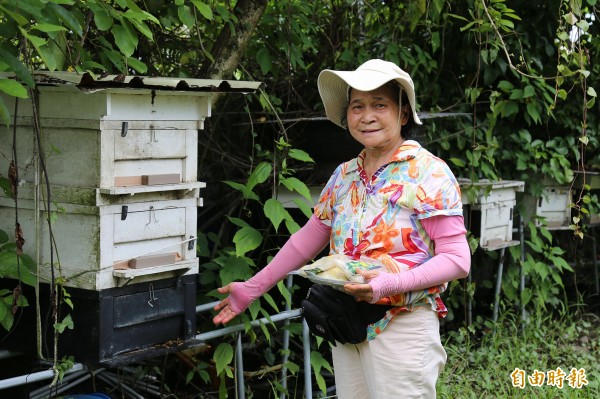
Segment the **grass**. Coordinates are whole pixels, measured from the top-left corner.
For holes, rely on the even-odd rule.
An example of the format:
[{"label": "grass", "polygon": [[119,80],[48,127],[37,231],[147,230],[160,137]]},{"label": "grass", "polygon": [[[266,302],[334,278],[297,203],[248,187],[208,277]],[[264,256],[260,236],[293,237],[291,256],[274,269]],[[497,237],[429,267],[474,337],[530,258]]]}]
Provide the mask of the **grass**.
[{"label": "grass", "polygon": [[[495,325],[490,322],[477,321],[474,325],[449,334],[445,346],[448,356],[447,364],[438,381],[438,398],[466,399],[499,398],[538,398],[542,399],[573,398],[600,398],[600,316],[591,313],[583,314],[575,313],[558,315],[531,315],[527,323],[521,323],[517,316],[509,313],[504,315]],[[563,387],[548,385],[548,372],[557,372],[559,367],[564,373]],[[569,378],[572,368],[585,370],[586,384]],[[516,370],[518,374],[525,372],[524,387],[513,386],[513,382],[519,384],[518,376],[514,381],[510,374]],[[532,375],[537,371],[545,374],[543,383],[536,385]],[[571,375],[581,377],[583,372]],[[534,385],[528,383],[531,375]],[[570,380],[576,387],[569,385]]]}]

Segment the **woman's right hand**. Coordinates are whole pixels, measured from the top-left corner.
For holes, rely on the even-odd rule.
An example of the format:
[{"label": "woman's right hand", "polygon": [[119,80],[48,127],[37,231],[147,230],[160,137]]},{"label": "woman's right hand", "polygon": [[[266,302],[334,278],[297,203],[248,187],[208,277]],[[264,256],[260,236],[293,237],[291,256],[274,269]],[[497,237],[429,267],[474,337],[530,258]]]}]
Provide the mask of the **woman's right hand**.
[{"label": "woman's right hand", "polygon": [[215,325],[222,324],[226,324],[239,314],[233,310],[231,302],[231,298],[237,288],[235,283],[230,283],[225,286],[218,288],[218,292],[222,294],[227,294],[229,295],[214,307],[214,311],[221,311],[213,318],[213,322]]}]

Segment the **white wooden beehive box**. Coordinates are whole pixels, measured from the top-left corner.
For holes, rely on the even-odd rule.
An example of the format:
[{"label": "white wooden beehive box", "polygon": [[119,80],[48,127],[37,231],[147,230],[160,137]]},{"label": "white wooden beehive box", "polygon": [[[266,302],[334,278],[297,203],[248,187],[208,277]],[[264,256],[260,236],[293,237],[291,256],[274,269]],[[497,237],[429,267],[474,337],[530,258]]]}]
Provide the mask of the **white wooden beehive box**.
[{"label": "white wooden beehive box", "polygon": [[[65,286],[93,290],[99,290],[121,286],[133,279],[136,283],[151,279],[171,277],[175,275],[197,273],[198,263],[194,246],[184,241],[196,235],[197,198],[131,203],[124,205],[93,206],[63,203],[53,203],[51,212],[56,213],[52,226],[56,248],[54,254],[55,276],[61,278]],[[33,200],[20,199],[19,204],[19,222],[26,238],[25,252],[30,253],[35,247],[35,213]],[[118,269],[118,265],[132,259],[142,257],[148,253],[177,254],[176,261],[168,264],[136,269]],[[48,283],[51,278],[50,262],[51,258],[48,225],[41,222],[39,238],[41,258],[39,268],[41,283]],[[11,199],[0,197],[0,209],[3,216],[0,223],[0,228],[10,232],[15,217]]]},{"label": "white wooden beehive box", "polygon": [[[39,97],[40,132],[47,173],[50,180],[52,227],[56,248],[54,256],[55,269],[67,286],[96,290],[117,287],[129,282],[139,282],[197,272],[198,265],[195,250],[197,207],[202,205],[200,190],[206,184],[197,180],[197,149],[198,131],[210,113],[210,93],[187,93],[147,90],[109,89],[87,94],[72,86],[65,86],[41,87]],[[33,162],[34,145],[33,108],[29,100],[19,100],[16,122],[16,146],[19,163],[19,181],[18,216],[26,241],[24,251],[33,257],[38,237],[41,249],[40,273],[41,281],[50,281],[50,254],[47,225],[44,221],[46,202],[39,196],[39,217],[36,224],[34,194],[35,180],[44,182]],[[0,192],[0,228],[10,233],[14,231],[15,201]],[[128,260],[162,254],[174,254],[175,261],[150,267],[129,268]],[[0,143],[5,154],[10,154],[14,126],[0,128]],[[0,170],[8,171],[9,157],[0,157]],[[14,99],[4,96],[3,100],[10,110],[14,110]],[[152,178],[168,176],[168,181],[152,184]]]},{"label": "white wooden beehive box", "polygon": [[494,250],[518,244],[520,242],[513,239],[513,213],[516,202],[516,192],[524,192],[524,181],[484,181],[472,182],[466,179],[458,179],[461,190],[462,199],[467,229],[479,237],[479,246],[485,250]]},{"label": "white wooden beehive box", "polygon": [[[550,230],[555,230],[568,229],[571,222],[572,191],[570,186],[560,186],[556,187],[548,186],[543,189],[541,195],[538,197],[527,195],[524,200],[525,207],[525,211],[528,221],[533,215],[544,219],[545,226]],[[536,227],[542,224],[541,220],[537,219],[535,221]]]}]

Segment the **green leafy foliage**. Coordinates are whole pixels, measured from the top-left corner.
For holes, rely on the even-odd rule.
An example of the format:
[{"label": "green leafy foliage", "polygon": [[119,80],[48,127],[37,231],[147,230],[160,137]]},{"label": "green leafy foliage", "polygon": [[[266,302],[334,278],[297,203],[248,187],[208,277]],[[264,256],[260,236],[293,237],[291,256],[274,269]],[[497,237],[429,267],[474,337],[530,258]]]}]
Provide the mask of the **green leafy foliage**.
[{"label": "green leafy foliage", "polygon": [[[488,397],[501,398],[530,397],[552,399],[559,397],[584,399],[598,396],[600,392],[600,384],[593,376],[598,373],[597,357],[599,342],[597,338],[600,333],[600,325],[594,316],[586,315],[540,312],[532,313],[528,323],[521,323],[518,316],[509,309],[504,309],[502,317],[496,325],[492,324],[479,317],[471,328],[463,328],[449,334],[444,343],[448,357],[447,364],[438,381],[437,394],[439,398],[475,398]],[[563,387],[553,386],[547,378],[548,372],[556,371],[559,367],[565,373]],[[572,368],[585,370],[587,384],[573,384],[575,380],[565,378],[572,373]],[[522,370],[526,376],[523,387],[513,383],[511,374],[516,370]],[[536,370],[545,374],[543,382],[537,386],[534,378],[528,379]]]},{"label": "green leafy foliage", "polygon": [[[206,211],[199,216],[198,253],[203,262],[200,269],[201,298],[216,297],[215,288],[232,281],[248,279],[269,261],[288,235],[297,230],[302,221],[280,202],[284,190],[296,195],[293,201],[307,218],[311,215],[312,198],[304,182],[323,170],[323,160],[313,161],[312,151],[319,150],[319,143],[304,143],[302,135],[314,125],[294,130],[293,126],[324,115],[315,84],[319,71],[325,68],[352,69],[369,58],[382,58],[398,63],[414,80],[420,112],[432,114],[416,137],[432,152],[448,161],[456,175],[476,180],[523,180],[528,194],[539,195],[545,183],[568,185],[577,178],[573,171],[600,170],[600,139],[596,96],[600,69],[593,61],[599,58],[597,11],[597,0],[528,2],[464,0],[452,3],[441,0],[402,2],[359,2],[342,0],[328,3],[297,1],[270,1],[233,78],[262,81],[266,88],[256,96],[221,100],[200,141],[199,179],[209,181],[208,189],[220,188],[206,196]],[[243,28],[231,3],[190,0],[137,2],[130,0],[43,1],[29,0],[16,2],[0,1],[0,71],[14,73],[16,80],[0,77],[1,95],[24,98],[34,86],[31,69],[65,70],[201,78],[204,65],[214,62],[226,33],[234,38]],[[522,262],[520,248],[513,246],[503,285],[503,297],[532,309],[561,307],[565,302],[566,276],[579,271],[569,263],[569,250],[542,226],[526,226],[527,252]],[[263,333],[269,342],[271,333],[265,325],[255,334],[248,323],[291,299],[291,293],[280,283],[277,290],[256,303],[236,322],[245,323],[250,340]],[[598,192],[584,185],[574,204],[573,230],[575,237],[585,237],[587,220],[598,214]],[[488,281],[452,285],[447,299],[453,311],[463,306],[462,295],[474,296],[480,287],[492,284]],[[7,255],[13,246],[0,247],[2,275],[15,276],[14,256]],[[10,124],[10,110],[0,97],[0,121]],[[525,291],[519,292],[520,266],[530,281]],[[4,292],[2,313],[7,314],[11,293]],[[338,148],[328,148],[327,161],[335,159]],[[228,374],[224,355],[219,363],[221,374]],[[0,187],[9,192],[8,180],[0,175]],[[477,237],[469,236],[471,247],[475,252]],[[451,113],[452,117],[436,118],[437,112]],[[205,377],[206,367],[194,371]],[[312,363],[323,367],[317,355]],[[487,261],[496,262],[493,252]]]},{"label": "green leafy foliage", "polygon": [[24,254],[17,256],[15,243],[10,241],[7,233],[0,229],[0,278],[9,278],[15,280],[15,286],[14,290],[0,289],[0,324],[5,330],[10,331],[13,325],[14,317],[19,307],[24,307],[28,306],[27,298],[22,293],[22,288],[17,284],[20,283],[32,286],[36,285],[35,269],[35,265],[33,261],[29,256]]}]

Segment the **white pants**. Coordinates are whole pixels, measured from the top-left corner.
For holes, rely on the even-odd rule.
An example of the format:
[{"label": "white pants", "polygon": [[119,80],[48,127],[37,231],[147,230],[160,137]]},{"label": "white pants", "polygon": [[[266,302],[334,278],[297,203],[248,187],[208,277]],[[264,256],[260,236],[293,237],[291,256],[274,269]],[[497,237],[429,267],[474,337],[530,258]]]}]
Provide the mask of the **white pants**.
[{"label": "white pants", "polygon": [[446,352],[442,346],[439,331],[439,320],[437,314],[429,308],[422,307],[410,312],[399,314],[394,318],[379,336],[372,340],[355,345],[338,343],[332,350],[337,399],[408,399],[414,398],[427,399],[436,399],[436,381],[446,362]]}]

